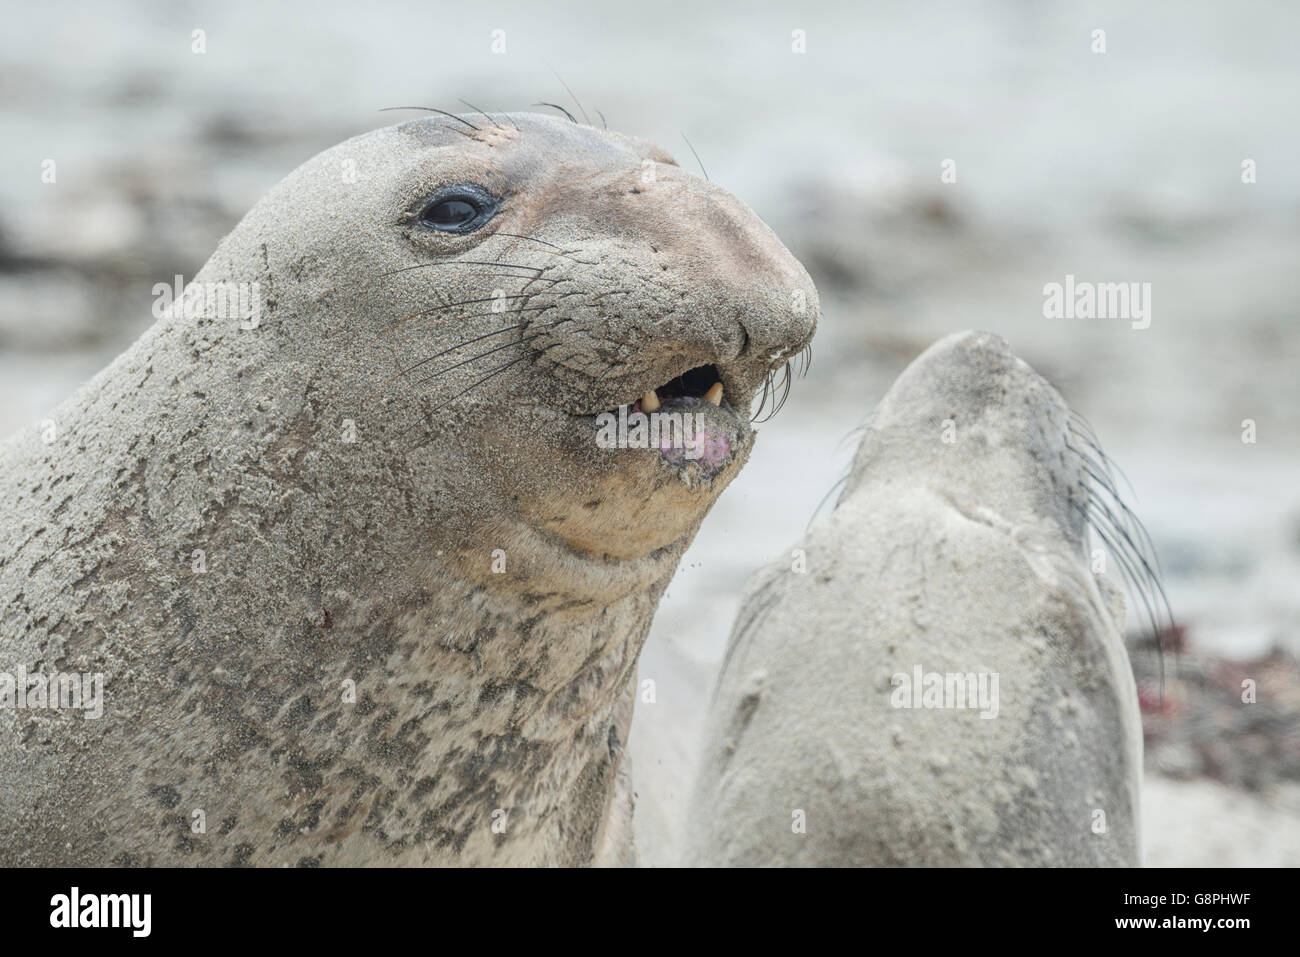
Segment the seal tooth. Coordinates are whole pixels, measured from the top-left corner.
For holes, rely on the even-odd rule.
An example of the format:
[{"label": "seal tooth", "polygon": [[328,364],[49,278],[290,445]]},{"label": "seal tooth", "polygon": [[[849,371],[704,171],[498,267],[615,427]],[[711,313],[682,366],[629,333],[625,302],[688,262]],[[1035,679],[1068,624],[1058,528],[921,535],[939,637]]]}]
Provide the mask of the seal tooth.
[{"label": "seal tooth", "polygon": [[641,411],[648,413],[656,412],[660,407],[660,403],[656,391],[652,389],[644,394],[641,400]]},{"label": "seal tooth", "polygon": [[721,382],[715,382],[704,395],[704,399],[714,405],[719,406],[723,397],[724,389]]}]

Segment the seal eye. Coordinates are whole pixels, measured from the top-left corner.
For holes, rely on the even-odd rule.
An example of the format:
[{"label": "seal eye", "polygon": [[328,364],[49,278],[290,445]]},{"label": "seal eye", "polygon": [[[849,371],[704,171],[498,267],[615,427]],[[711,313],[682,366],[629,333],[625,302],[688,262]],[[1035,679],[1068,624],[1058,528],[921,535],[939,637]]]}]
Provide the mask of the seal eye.
[{"label": "seal eye", "polygon": [[471,232],[479,228],[492,218],[499,203],[481,187],[470,185],[463,185],[440,191],[425,204],[418,217],[421,225],[440,232],[459,234]]}]

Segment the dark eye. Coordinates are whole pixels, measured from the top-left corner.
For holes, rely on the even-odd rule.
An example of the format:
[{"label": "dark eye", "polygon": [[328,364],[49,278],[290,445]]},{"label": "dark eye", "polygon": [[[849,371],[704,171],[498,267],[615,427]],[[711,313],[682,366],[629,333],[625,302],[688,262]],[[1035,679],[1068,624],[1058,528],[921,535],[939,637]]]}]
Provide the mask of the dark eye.
[{"label": "dark eye", "polygon": [[420,224],[428,228],[445,233],[461,234],[474,231],[491,219],[497,208],[499,202],[481,187],[467,184],[441,190],[425,204],[418,217]]}]

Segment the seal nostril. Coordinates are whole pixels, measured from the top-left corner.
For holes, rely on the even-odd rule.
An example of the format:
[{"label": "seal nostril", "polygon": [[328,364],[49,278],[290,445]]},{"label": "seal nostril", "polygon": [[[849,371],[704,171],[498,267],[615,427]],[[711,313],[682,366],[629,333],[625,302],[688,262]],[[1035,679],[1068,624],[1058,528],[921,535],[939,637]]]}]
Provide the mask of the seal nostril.
[{"label": "seal nostril", "polygon": [[743,322],[740,325],[742,336],[740,347],[737,353],[737,358],[743,358],[747,352],[751,341],[748,331]]}]

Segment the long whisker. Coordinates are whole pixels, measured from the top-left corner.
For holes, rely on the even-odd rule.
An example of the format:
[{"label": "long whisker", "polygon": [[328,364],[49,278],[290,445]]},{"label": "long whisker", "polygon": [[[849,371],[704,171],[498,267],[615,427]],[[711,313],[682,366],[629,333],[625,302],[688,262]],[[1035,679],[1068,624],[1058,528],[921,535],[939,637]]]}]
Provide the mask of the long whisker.
[{"label": "long whisker", "polygon": [[579,109],[582,114],[587,125],[591,126],[588,115],[580,102],[572,90],[555,69],[548,63],[547,65],[556,78],[574,100]]},{"label": "long whisker", "polygon": [[515,238],[540,244],[549,248],[542,251],[568,259],[583,266],[591,266],[598,265],[598,263],[582,260],[578,258],[571,253],[554,244],[529,236],[499,231],[486,238],[491,239],[499,236]]},{"label": "long whisker", "polygon": [[1127,531],[1116,526],[1114,518],[1100,501],[1094,498],[1090,503],[1100,506],[1104,517],[1116,534],[1123,537],[1124,541],[1131,545],[1130,553],[1132,560],[1139,564],[1147,582],[1154,595],[1159,596],[1159,601],[1170,623],[1174,621],[1172,611],[1159,576],[1137,546],[1132,537]]},{"label": "long whisker", "polygon": [[706,181],[711,181],[700,158],[694,147],[686,136],[684,132],[680,132],[682,137],[690,149],[702,171]]},{"label": "long whisker", "polygon": [[[411,314],[387,327],[376,335],[376,339],[389,332],[412,320],[451,308],[464,305],[498,301],[508,299],[525,299],[532,298],[534,294],[523,293],[508,295],[483,297],[474,299],[457,301],[440,305],[427,310]],[[505,312],[514,312],[523,310],[502,310],[493,314],[501,314]],[[456,316],[457,319],[466,317]]]},{"label": "long whisker", "polygon": [[[463,322],[470,319],[516,315],[526,312],[533,311],[541,313],[557,307],[555,303],[540,306],[524,307],[498,312],[489,311],[462,315],[458,314],[434,320],[427,324],[431,326],[457,322]],[[372,343],[381,337],[376,336]]]},{"label": "long whisker", "polygon": [[763,378],[763,391],[756,410],[751,418],[751,422],[756,421],[758,416],[762,414],[766,406],[770,394],[771,384],[771,374],[770,372]]},{"label": "long whisker", "polygon": [[[1111,552],[1121,570],[1123,577],[1131,586],[1143,603],[1152,632],[1159,638],[1160,631],[1154,607],[1148,596],[1148,590],[1134,563],[1128,550],[1116,540],[1115,530],[1090,509],[1081,510],[1091,527]],[[1072,502],[1075,508],[1079,508],[1078,504]]]},{"label": "long whisker", "polygon": [[487,119],[498,129],[502,129],[501,125],[495,121],[492,117],[481,109],[464,99],[460,97],[459,101]]},{"label": "long whisker", "polygon": [[531,105],[536,106],[544,106],[553,108],[558,110],[565,114],[575,125],[578,122],[574,116],[565,108],[557,104],[546,102],[538,102]]},{"label": "long whisker", "polygon": [[1112,524],[1134,537],[1137,548],[1145,549],[1145,553],[1155,565],[1158,572],[1162,572],[1159,563],[1158,553],[1151,538],[1145,527],[1123,501],[1114,487],[1113,481],[1099,474],[1088,456],[1076,451],[1085,470],[1101,490],[1105,491],[1117,505],[1120,515],[1113,514],[1101,498],[1095,498],[1096,503],[1107,512]]},{"label": "long whisker", "polygon": [[526,354],[497,367],[450,398],[440,403],[428,411],[430,415],[440,410],[485,382],[500,374],[506,369],[520,362],[531,358],[538,354],[540,350],[532,350]]},{"label": "long whisker", "polygon": [[1103,498],[1095,494],[1090,496],[1090,503],[1103,510],[1112,527],[1132,543],[1135,556],[1142,559],[1154,581],[1159,582],[1159,573],[1150,571],[1149,559],[1159,571],[1158,552],[1145,527],[1125,503],[1115,487],[1113,476],[1101,474],[1097,463],[1088,455],[1070,444],[1067,439],[1065,444],[1078,458],[1082,467],[1095,485],[1094,491],[1105,491],[1115,504],[1119,514],[1112,511]]},{"label": "long whisker", "polygon": [[529,342],[541,337],[542,332],[532,336],[508,342],[456,363],[426,377],[418,381],[415,385],[420,385],[442,376],[455,369],[495,353],[511,347]]},{"label": "long whisker", "polygon": [[1138,498],[1136,491],[1122,469],[1106,455],[1092,425],[1080,414],[1071,408],[1070,413],[1071,424],[1076,432],[1081,432],[1085,440],[1094,450],[1105,466],[1107,473],[1118,472],[1134,499]]},{"label": "long whisker", "polygon": [[801,368],[799,374],[801,378],[806,376],[811,366],[813,355],[811,341],[800,353]]},{"label": "long whisker", "polygon": [[[1113,540],[1105,527],[1106,523],[1095,514],[1080,507],[1077,502],[1071,502],[1072,506],[1083,515],[1085,521],[1098,535],[1114,555],[1124,577],[1143,603],[1159,655],[1160,683],[1162,696],[1165,680],[1164,657],[1164,644],[1159,620],[1149,594],[1159,595],[1172,629],[1174,620],[1163,589],[1158,580],[1151,576],[1149,566],[1146,567],[1147,577],[1140,576],[1131,561],[1130,554]],[[1116,531],[1111,527],[1111,534]]]},{"label": "long whisker", "polygon": [[822,509],[834,494],[838,490],[843,488],[847,484],[851,471],[842,476],[831,486],[815,508],[808,521],[805,531],[808,531],[816,520]]},{"label": "long whisker", "polygon": [[556,249],[562,249],[558,245],[529,236],[502,231],[498,231],[492,234],[494,236],[504,236],[516,238],[534,242]]},{"label": "long whisker", "polygon": [[402,106],[398,107],[385,108],[379,111],[414,110],[421,110],[440,114],[461,123],[475,131],[479,131],[481,129],[462,117],[444,110],[429,107],[419,106]]},{"label": "long whisker", "polygon": [[426,268],[475,265],[480,266],[496,266],[512,268],[526,269],[540,276],[546,268],[498,261],[486,261],[454,260],[452,261],[421,263],[405,267],[401,267],[379,274],[378,278],[383,278],[403,272]]},{"label": "long whisker", "polygon": [[[752,421],[756,424],[761,424],[771,419],[781,410],[788,398],[793,382],[791,365],[788,361],[779,372],[769,371],[764,381],[764,392],[763,399]],[[772,407],[767,414],[763,416],[763,410],[769,398],[772,398]]]},{"label": "long whisker", "polygon": [[491,331],[464,341],[418,361],[394,374],[382,383],[381,387],[388,385],[392,382],[425,364],[447,354],[458,350],[468,345],[525,327],[530,322],[522,322],[514,325]]},{"label": "long whisker", "polygon": [[[1067,440],[1066,444],[1078,455],[1085,466],[1093,468],[1092,477],[1113,497],[1125,520],[1124,524],[1138,537],[1142,539],[1158,571],[1163,572],[1159,562],[1158,552],[1146,528],[1126,504],[1117,489],[1114,473],[1111,468],[1111,461],[1094,438],[1080,432],[1071,425],[1070,428],[1074,435],[1083,439],[1084,443],[1096,456],[1091,456],[1081,450],[1075,449]],[[1136,497],[1130,482],[1123,476],[1126,484]],[[1103,481],[1097,470],[1104,472],[1108,480]]]},{"label": "long whisker", "polygon": [[[516,274],[486,273],[466,273],[465,276],[476,278],[499,278],[503,279],[524,278]],[[571,282],[576,281],[573,277],[562,277],[557,278],[543,277],[539,278],[535,277],[529,278],[528,282],[530,283],[539,281],[553,283]]]}]

